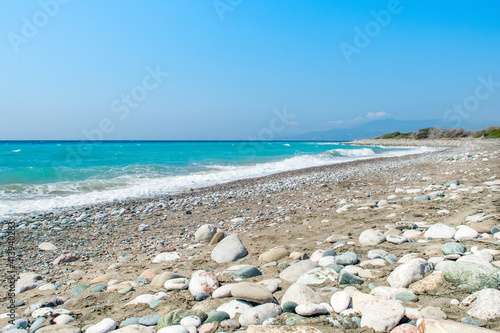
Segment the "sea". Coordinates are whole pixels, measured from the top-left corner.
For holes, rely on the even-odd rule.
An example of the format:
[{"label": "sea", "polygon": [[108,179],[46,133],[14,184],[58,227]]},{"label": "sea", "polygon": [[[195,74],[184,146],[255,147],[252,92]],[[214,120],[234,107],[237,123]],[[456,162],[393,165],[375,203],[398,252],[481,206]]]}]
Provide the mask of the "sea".
[{"label": "sea", "polygon": [[103,142],[89,141],[0,141],[0,220],[26,214],[37,214],[71,207],[179,193],[188,188],[198,188],[242,179],[258,177],[286,171],[371,158],[423,153],[434,149],[423,147],[397,147],[342,145],[338,142],[260,142],[242,141],[107,141]]}]

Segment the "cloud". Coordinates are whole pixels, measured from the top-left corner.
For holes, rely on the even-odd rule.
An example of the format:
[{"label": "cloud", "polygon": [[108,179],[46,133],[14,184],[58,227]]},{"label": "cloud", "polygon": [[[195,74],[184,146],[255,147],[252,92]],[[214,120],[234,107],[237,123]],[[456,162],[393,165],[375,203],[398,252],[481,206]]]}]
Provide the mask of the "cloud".
[{"label": "cloud", "polygon": [[291,126],[295,126],[299,124],[299,122],[297,121],[290,121],[289,124]]},{"label": "cloud", "polygon": [[390,116],[391,115],[383,111],[380,111],[375,113],[371,112],[367,113],[366,118],[370,120],[377,119]]},{"label": "cloud", "polygon": [[365,122],[378,119],[389,117],[390,115],[389,113],[382,111],[378,111],[380,112],[370,112],[368,113],[364,116],[360,116],[352,119],[334,120],[327,121],[328,124],[339,125],[353,126],[358,125]]},{"label": "cloud", "polygon": [[341,125],[339,124],[343,124],[346,122],[343,120],[335,120],[333,121],[327,121],[327,123],[332,124]]}]

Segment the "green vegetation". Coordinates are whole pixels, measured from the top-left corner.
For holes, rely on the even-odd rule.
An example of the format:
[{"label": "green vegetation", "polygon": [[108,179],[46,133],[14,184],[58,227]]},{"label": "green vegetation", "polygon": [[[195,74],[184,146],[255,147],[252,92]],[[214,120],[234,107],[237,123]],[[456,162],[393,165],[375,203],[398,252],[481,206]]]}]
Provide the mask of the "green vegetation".
[{"label": "green vegetation", "polygon": [[[431,129],[432,128],[424,128],[426,129],[421,129],[416,133],[415,138],[415,139],[419,140],[423,139],[427,139],[429,137],[429,133]],[[434,129],[433,127],[432,129]]]},{"label": "green vegetation", "polygon": [[498,129],[487,129],[477,132],[474,136],[474,138],[500,138],[500,129],[496,128]]},{"label": "green vegetation", "polygon": [[430,139],[436,140],[443,139],[477,138],[491,139],[492,138],[500,138],[500,127],[491,126],[483,130],[479,131],[464,130],[463,128],[457,129],[444,129],[432,127],[421,129],[416,132],[402,133],[398,131],[390,133],[377,137],[377,139],[403,139],[405,138],[417,140]]},{"label": "green vegetation", "polygon": [[378,137],[384,139],[389,139],[396,138],[402,135],[401,134],[399,131],[397,131],[392,133],[386,134],[385,135]]}]

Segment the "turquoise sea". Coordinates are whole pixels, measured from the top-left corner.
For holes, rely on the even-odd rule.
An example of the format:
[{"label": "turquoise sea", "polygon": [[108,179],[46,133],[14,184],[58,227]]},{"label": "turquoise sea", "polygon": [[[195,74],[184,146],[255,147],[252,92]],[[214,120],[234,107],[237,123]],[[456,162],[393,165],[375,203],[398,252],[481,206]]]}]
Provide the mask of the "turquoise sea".
[{"label": "turquoise sea", "polygon": [[163,141],[159,142],[139,141],[76,142],[67,141],[2,141],[0,145],[0,219],[26,213],[44,212],[67,207],[177,193],[187,188],[195,188],[247,178],[262,176],[285,171],[368,158],[412,154],[430,150],[426,148],[395,148],[340,145],[334,142],[216,142],[210,141],[190,142]]}]

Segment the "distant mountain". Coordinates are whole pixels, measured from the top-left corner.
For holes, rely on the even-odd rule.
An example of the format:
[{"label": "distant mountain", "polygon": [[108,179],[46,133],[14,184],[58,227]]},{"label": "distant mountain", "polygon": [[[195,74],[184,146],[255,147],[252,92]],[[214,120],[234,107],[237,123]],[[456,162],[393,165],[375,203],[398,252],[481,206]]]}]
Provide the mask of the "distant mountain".
[{"label": "distant mountain", "polygon": [[[326,131],[310,132],[302,134],[279,138],[285,140],[324,141],[345,141],[361,139],[374,138],[389,133],[397,131],[402,132],[414,132],[420,129],[430,127],[451,128],[442,121],[438,119],[420,120],[407,120],[383,119],[364,123],[349,129],[345,128],[334,129]],[[481,129],[493,125],[500,125],[498,122],[486,121],[480,121],[480,122],[464,124],[466,129]]]}]

